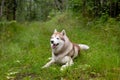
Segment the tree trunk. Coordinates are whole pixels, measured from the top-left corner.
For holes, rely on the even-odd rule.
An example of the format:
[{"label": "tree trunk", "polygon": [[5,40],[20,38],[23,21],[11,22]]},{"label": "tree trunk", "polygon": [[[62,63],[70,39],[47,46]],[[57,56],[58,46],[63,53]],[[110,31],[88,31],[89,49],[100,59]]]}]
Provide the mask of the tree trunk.
[{"label": "tree trunk", "polygon": [[100,3],[101,4],[100,0],[96,0],[98,1],[94,0],[94,17],[100,16],[101,7]]},{"label": "tree trunk", "polygon": [[109,13],[111,17],[117,17],[119,13],[118,14],[119,9],[118,2],[111,2],[110,5],[110,9]]},{"label": "tree trunk", "polygon": [[86,0],[83,0],[83,6],[82,10],[83,12],[82,11],[83,16],[86,16]]},{"label": "tree trunk", "polygon": [[0,13],[0,18],[3,14],[3,10],[4,4],[4,0],[1,1]]},{"label": "tree trunk", "polygon": [[60,11],[63,12],[64,10],[65,8],[66,10],[66,5],[67,1],[61,0],[54,0],[56,8]]},{"label": "tree trunk", "polygon": [[13,20],[16,20],[16,12],[17,4],[16,0],[14,0],[13,3],[14,4],[13,7]]}]

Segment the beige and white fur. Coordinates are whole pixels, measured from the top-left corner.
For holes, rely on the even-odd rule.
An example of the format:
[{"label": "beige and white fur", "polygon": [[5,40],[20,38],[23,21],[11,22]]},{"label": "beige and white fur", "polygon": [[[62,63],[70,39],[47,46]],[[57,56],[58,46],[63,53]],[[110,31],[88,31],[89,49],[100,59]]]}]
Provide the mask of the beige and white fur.
[{"label": "beige and white fur", "polygon": [[42,67],[43,68],[49,67],[50,65],[54,63],[58,63],[63,64],[61,68],[61,70],[62,70],[67,67],[72,65],[73,63],[74,65],[73,60],[76,56],[77,57],[80,51],[81,50],[85,50],[89,49],[89,46],[88,46],[84,44],[78,44],[72,43],[66,35],[66,34],[65,30],[60,31],[62,32],[57,32],[57,31],[55,28],[53,35],[51,36],[50,43],[51,41],[50,45],[51,43],[52,52],[52,56],[49,62]]}]

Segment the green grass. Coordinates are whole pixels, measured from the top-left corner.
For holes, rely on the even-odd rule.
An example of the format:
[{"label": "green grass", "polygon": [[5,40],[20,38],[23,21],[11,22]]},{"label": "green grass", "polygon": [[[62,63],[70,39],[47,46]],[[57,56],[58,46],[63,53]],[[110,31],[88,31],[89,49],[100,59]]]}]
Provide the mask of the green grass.
[{"label": "green grass", "polygon": [[[38,22],[26,23],[22,24],[15,22],[16,21],[10,22],[0,23],[0,31],[1,29],[0,38],[0,79],[3,80],[119,80],[120,78],[120,48],[120,23],[112,19],[110,19],[102,24],[101,20],[95,21],[90,22],[90,24],[87,24],[87,20],[83,19],[79,20],[74,19],[71,15],[67,14],[63,14],[63,15],[58,16],[47,22],[41,22],[43,23]],[[48,59],[51,55],[51,50],[49,42],[50,37],[56,27],[60,32],[63,29],[65,29],[67,33],[68,36],[72,42],[88,44],[91,48],[87,51],[82,51],[80,56],[75,59],[74,61],[74,65],[68,68],[64,71],[60,71],[60,65],[55,64],[45,69],[41,69],[42,66],[48,62]]]}]

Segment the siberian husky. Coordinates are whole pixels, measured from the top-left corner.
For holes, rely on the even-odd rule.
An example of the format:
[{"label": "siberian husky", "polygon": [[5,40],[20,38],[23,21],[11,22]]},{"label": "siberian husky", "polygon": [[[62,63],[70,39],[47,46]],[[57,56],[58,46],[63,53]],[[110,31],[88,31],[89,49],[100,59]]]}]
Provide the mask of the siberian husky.
[{"label": "siberian husky", "polygon": [[73,59],[77,57],[80,51],[81,50],[85,50],[89,49],[89,46],[88,46],[84,44],[78,44],[72,43],[66,35],[66,34],[65,30],[60,31],[62,32],[57,32],[57,31],[55,28],[53,35],[51,37],[50,42],[52,50],[52,56],[50,61],[41,68],[45,68],[50,66],[50,65],[54,63],[58,63],[63,64],[61,68],[61,70],[62,70],[67,67],[72,65],[73,63]]}]

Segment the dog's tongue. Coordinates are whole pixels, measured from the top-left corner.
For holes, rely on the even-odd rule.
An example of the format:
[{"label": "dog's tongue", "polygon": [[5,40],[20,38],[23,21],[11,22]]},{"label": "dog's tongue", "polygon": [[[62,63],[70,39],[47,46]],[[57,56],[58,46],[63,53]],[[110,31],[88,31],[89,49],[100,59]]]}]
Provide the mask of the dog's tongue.
[{"label": "dog's tongue", "polygon": [[56,46],[54,43],[52,47],[53,49],[57,47]]}]

